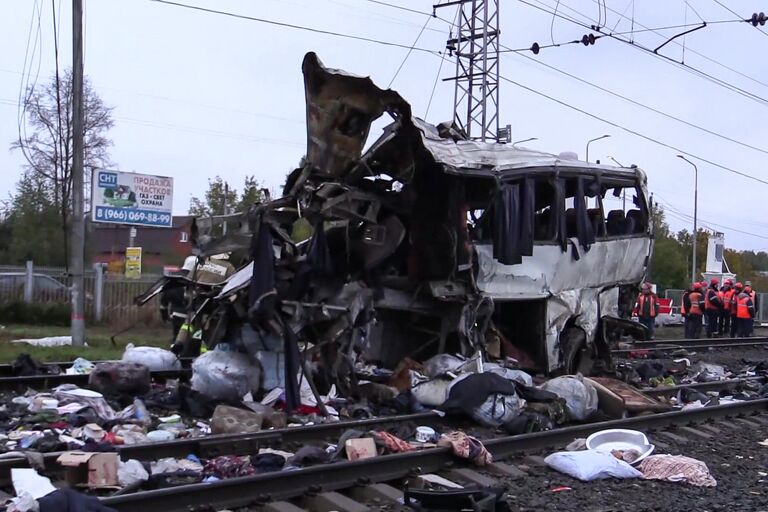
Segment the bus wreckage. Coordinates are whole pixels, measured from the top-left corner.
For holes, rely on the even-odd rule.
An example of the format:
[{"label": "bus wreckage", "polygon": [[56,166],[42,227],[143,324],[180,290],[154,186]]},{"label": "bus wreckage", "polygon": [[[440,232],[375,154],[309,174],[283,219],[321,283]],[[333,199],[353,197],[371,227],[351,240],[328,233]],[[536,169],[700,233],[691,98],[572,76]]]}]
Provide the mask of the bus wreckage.
[{"label": "bus wreckage", "polygon": [[[314,378],[321,389],[335,383],[342,394],[354,393],[357,369],[369,364],[391,370],[407,357],[421,362],[436,354],[480,354],[485,360],[514,358],[519,367],[546,374],[591,372],[610,368],[610,343],[623,333],[643,337],[643,327],[627,320],[651,255],[652,241],[645,173],[636,168],[618,168],[504,145],[469,141],[448,124],[433,126],[413,116],[409,105],[396,91],[379,89],[371,80],[324,67],[313,52],[303,60],[307,119],[307,152],[302,166],[289,175],[281,198],[260,203],[239,214],[195,219],[192,236],[199,264],[183,277],[166,277],[137,299],[142,304],[169,285],[187,287],[187,323],[202,331],[202,340],[209,348],[224,342],[245,353],[283,352],[286,375],[297,375],[304,361],[312,361]],[[386,113],[394,120],[364,152],[372,122]],[[179,347],[189,356],[200,352],[191,337],[180,336]],[[626,212],[618,199],[623,193],[633,199]]]}]

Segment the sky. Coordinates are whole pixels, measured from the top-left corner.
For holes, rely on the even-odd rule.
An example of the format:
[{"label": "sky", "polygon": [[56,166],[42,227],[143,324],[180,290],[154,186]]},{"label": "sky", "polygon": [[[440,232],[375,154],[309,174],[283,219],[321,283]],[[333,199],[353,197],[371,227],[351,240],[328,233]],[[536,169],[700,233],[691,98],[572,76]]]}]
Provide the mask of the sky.
[{"label": "sky", "polygon": [[[735,249],[768,250],[768,173],[765,165],[768,148],[768,68],[763,62],[768,46],[768,26],[760,30],[747,23],[732,23],[737,17],[714,0],[666,1],[606,0],[602,10],[596,0],[500,0],[500,43],[511,50],[574,41],[591,31],[559,17],[569,17],[589,26],[602,21],[606,31],[625,33],[636,45],[606,37],[589,46],[574,43],[532,52],[503,52],[500,63],[500,124],[512,126],[512,140],[538,138],[522,146],[555,154],[571,150],[584,160],[586,141],[606,134],[612,136],[590,144],[590,159],[610,163],[609,156],[625,165],[636,164],[647,173],[650,192],[666,209],[672,229],[691,229],[694,206],[694,167],[675,156],[680,152],[623,130],[620,126],[697,156],[688,158],[698,166],[698,225],[725,232],[726,245]],[[435,124],[453,118],[453,82],[442,80],[455,75],[455,63],[428,52],[350,39],[183,8],[147,0],[85,0],[85,72],[106,104],[113,107],[114,127],[109,134],[114,143],[110,153],[116,169],[174,177],[174,214],[186,214],[191,196],[203,196],[208,180],[218,175],[238,189],[246,176],[253,175],[264,185],[277,191],[306,150],[305,108],[301,62],[305,52],[314,51],[327,66],[371,77],[382,89],[390,85],[412,104],[414,114]],[[71,63],[71,1],[1,0],[0,5],[0,179],[0,202],[11,196],[24,164],[22,155],[9,147],[18,137],[19,96],[25,83],[45,82],[55,71],[53,11],[59,25],[60,67]],[[186,4],[371,39],[443,52],[451,23],[430,17],[433,2],[425,0],[178,0]],[[655,55],[639,47],[654,48],[685,29],[644,30],[698,23],[704,19],[709,25],[667,44]],[[720,1],[746,18],[761,10],[761,1]],[[590,83],[685,121],[686,125],[595,88]],[[437,11],[439,17],[453,21],[457,7],[444,7]],[[375,137],[383,124],[377,123],[371,133]],[[697,125],[722,137],[693,128]]]}]

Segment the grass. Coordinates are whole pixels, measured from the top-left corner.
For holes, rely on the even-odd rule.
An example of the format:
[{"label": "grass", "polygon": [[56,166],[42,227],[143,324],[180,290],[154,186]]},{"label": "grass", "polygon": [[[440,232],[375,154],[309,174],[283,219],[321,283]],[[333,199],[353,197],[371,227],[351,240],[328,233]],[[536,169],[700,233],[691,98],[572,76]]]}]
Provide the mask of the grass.
[{"label": "grass", "polygon": [[169,348],[171,337],[171,326],[149,327],[138,326],[116,336],[114,346],[109,337],[118,333],[117,329],[105,326],[94,326],[86,328],[86,340],[89,347],[36,347],[31,345],[19,343],[11,343],[12,340],[28,338],[39,338],[51,336],[66,336],[70,334],[69,327],[42,326],[15,324],[7,324],[0,327],[0,363],[9,363],[15,360],[19,354],[28,353],[35,359],[41,361],[71,361],[78,357],[82,357],[91,360],[117,359],[121,358],[127,344],[132,343],[137,346],[148,345]]}]

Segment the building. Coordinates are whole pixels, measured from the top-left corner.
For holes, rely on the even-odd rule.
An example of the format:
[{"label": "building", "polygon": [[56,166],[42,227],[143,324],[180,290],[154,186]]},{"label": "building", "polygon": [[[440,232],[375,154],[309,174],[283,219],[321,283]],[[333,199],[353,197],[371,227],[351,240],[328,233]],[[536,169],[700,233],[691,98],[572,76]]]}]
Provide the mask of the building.
[{"label": "building", "polygon": [[136,229],[134,246],[142,248],[142,272],[146,274],[161,274],[166,266],[180,266],[191,251],[190,235],[193,216],[174,216],[172,228],[161,228],[88,222],[87,239],[87,250],[91,263],[105,263],[109,273],[124,273],[125,251],[130,242],[130,231],[132,227]]}]

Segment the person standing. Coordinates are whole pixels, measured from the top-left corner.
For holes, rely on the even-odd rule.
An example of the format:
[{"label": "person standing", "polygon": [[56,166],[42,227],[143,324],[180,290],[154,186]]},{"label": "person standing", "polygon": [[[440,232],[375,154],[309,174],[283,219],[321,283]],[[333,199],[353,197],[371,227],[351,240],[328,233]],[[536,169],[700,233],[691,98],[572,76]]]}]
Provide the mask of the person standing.
[{"label": "person standing", "polygon": [[702,326],[702,319],[704,307],[704,298],[701,289],[700,283],[693,283],[691,291],[683,298],[686,315],[685,327],[686,333],[686,338],[694,339],[698,339],[700,335]]},{"label": "person standing", "polygon": [[649,335],[649,339],[654,340],[655,320],[658,314],[659,306],[658,297],[652,291],[651,283],[646,282],[642,284],[641,293],[638,297],[637,304],[637,309],[639,322],[647,328]]},{"label": "person standing", "polygon": [[743,285],[741,282],[737,282],[734,286],[733,294],[731,298],[730,309],[731,322],[730,331],[730,337],[736,337],[738,332],[737,309],[737,303],[739,294],[741,294],[743,290]]},{"label": "person standing", "polygon": [[722,302],[720,299],[718,287],[719,281],[717,278],[712,278],[709,286],[704,293],[706,322],[706,332],[707,338],[712,338],[717,333],[720,314],[722,307]]},{"label": "person standing", "polygon": [[747,291],[748,286],[738,295],[737,302],[738,337],[747,337],[751,334],[755,312],[754,303],[750,295]]},{"label": "person standing", "polygon": [[722,305],[722,309],[720,313],[718,331],[724,336],[731,331],[731,304],[735,291],[733,288],[733,281],[730,279],[726,279],[723,286],[720,291]]},{"label": "person standing", "polygon": [[746,336],[754,336],[754,319],[756,315],[757,307],[757,299],[756,292],[752,289],[750,281],[746,281],[744,288],[744,292],[749,295],[752,302],[753,312],[752,319],[750,323],[750,328]]}]

